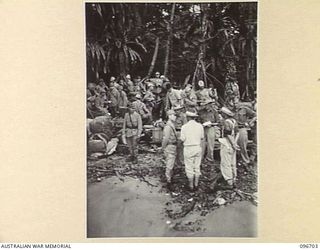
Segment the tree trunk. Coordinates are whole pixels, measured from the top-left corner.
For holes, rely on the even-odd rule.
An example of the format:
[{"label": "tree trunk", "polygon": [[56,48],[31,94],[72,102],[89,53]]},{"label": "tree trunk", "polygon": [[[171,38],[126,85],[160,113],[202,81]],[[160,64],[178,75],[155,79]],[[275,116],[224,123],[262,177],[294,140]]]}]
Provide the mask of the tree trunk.
[{"label": "tree trunk", "polygon": [[126,73],[126,60],[125,55],[123,51],[120,51],[119,54],[119,72],[120,76],[125,77]]},{"label": "tree trunk", "polygon": [[170,18],[170,21],[167,26],[167,29],[169,33],[166,48],[165,58],[164,69],[164,75],[167,76],[168,74],[169,65],[170,47],[173,34],[172,29],[174,16],[175,10],[175,3],[173,3],[172,6]]},{"label": "tree trunk", "polygon": [[[208,17],[207,16],[208,5],[207,3],[203,3],[199,6],[201,6],[202,18],[201,28],[202,34],[202,38],[204,41],[207,37],[207,21]],[[207,86],[207,79],[206,75],[205,62],[204,62],[206,55],[206,43],[202,42],[202,43],[200,47],[200,63],[202,67],[202,72],[203,80],[205,83],[206,88]]]},{"label": "tree trunk", "polygon": [[151,75],[154,69],[155,63],[157,58],[159,46],[159,37],[157,37],[156,40],[156,42],[153,56],[150,67],[148,73],[146,77],[149,78]]}]

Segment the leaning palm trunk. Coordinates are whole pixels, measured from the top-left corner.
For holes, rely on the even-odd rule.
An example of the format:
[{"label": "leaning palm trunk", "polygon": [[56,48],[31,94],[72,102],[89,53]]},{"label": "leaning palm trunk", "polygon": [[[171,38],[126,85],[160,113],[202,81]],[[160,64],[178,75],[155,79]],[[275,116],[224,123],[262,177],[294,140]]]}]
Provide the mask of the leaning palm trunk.
[{"label": "leaning palm trunk", "polygon": [[154,52],[152,60],[148,73],[146,77],[149,78],[151,75],[154,69],[155,63],[158,55],[159,45],[159,37],[156,38],[156,43]]},{"label": "leaning palm trunk", "polygon": [[169,61],[170,47],[173,34],[172,29],[174,16],[175,10],[175,3],[173,3],[172,6],[171,12],[170,21],[167,26],[167,29],[169,32],[166,48],[165,58],[164,69],[164,75],[166,76],[168,75]]},{"label": "leaning palm trunk", "polygon": [[[207,3],[203,3],[201,4],[202,20],[201,27],[202,35],[202,39],[205,40],[207,36],[207,21],[208,17],[207,15],[208,9],[208,5]],[[206,43],[203,42],[200,46],[200,62],[202,73],[203,81],[205,82],[205,86],[207,86],[206,69],[204,59],[205,61],[206,55]]]}]

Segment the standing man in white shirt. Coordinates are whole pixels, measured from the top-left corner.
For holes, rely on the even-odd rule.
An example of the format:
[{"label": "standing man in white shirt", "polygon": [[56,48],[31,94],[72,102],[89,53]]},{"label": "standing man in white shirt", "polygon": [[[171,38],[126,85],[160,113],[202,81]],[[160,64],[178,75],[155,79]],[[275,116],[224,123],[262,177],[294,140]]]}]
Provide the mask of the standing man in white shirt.
[{"label": "standing man in white shirt", "polygon": [[181,131],[181,139],[183,143],[184,147],[184,157],[185,169],[189,184],[189,190],[192,191],[197,190],[199,182],[199,178],[201,174],[200,170],[201,158],[201,144],[204,139],[204,130],[202,125],[194,120],[197,115],[198,114],[188,111],[187,110],[186,114],[188,122],[182,126]]}]

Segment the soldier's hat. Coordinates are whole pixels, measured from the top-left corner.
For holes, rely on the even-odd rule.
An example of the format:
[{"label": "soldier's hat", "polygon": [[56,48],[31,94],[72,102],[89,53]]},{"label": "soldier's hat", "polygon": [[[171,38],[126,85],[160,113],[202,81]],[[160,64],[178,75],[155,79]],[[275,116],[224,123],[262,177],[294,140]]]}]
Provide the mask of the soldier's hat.
[{"label": "soldier's hat", "polygon": [[212,100],[206,100],[201,102],[200,105],[203,106],[207,105],[208,104],[215,103],[215,100],[211,99]]},{"label": "soldier's hat", "polygon": [[200,80],[198,83],[199,86],[202,87],[204,86],[204,81]]},{"label": "soldier's hat", "polygon": [[234,115],[234,114],[231,110],[226,107],[222,107],[220,110],[221,112],[231,117],[235,116]]},{"label": "soldier's hat", "polygon": [[184,108],[184,106],[178,105],[174,107],[173,108],[174,111],[180,110]]},{"label": "soldier's hat", "polygon": [[189,111],[187,111],[186,114],[186,116],[193,117],[197,117],[198,116],[197,113]]},{"label": "soldier's hat", "polygon": [[174,110],[171,109],[167,111],[167,115],[169,116],[170,115],[175,115],[176,114]]}]

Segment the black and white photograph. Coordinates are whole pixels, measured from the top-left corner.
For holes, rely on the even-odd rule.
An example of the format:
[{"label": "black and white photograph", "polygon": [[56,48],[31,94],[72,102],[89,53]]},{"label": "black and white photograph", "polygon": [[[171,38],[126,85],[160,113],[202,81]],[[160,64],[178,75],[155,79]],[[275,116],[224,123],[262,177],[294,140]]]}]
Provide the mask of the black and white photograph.
[{"label": "black and white photograph", "polygon": [[83,5],[85,9],[86,93],[86,126],[87,162],[86,166],[87,202],[86,206],[87,238],[152,237],[258,237],[258,184],[257,87],[259,78],[257,74],[258,22],[258,2],[170,2],[126,3],[88,2]]}]

